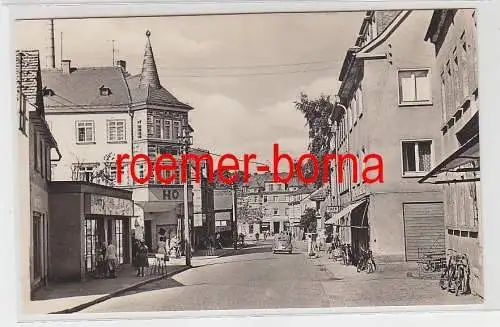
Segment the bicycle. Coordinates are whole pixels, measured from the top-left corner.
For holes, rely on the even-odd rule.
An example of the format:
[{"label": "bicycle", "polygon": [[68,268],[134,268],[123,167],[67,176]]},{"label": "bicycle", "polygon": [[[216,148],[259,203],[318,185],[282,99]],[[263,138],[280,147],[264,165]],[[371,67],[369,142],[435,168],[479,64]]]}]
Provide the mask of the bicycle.
[{"label": "bicycle", "polygon": [[453,293],[457,296],[461,294],[468,294],[470,290],[469,283],[470,271],[469,262],[468,258],[466,254],[455,254],[449,256],[448,263],[440,277],[439,283],[442,290],[446,290]]},{"label": "bicycle", "polygon": [[372,273],[377,270],[376,269],[376,265],[374,260],[373,255],[371,250],[365,251],[361,248],[361,257],[358,261],[357,268],[357,272],[365,271],[366,269],[367,273]]}]

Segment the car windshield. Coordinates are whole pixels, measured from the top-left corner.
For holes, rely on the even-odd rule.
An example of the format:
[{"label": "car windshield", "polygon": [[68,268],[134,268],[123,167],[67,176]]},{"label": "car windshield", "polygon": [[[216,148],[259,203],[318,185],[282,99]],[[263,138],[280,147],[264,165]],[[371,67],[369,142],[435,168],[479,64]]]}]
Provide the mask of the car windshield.
[{"label": "car windshield", "polygon": [[278,236],[278,240],[281,241],[288,241],[289,238],[288,235],[282,234]]}]

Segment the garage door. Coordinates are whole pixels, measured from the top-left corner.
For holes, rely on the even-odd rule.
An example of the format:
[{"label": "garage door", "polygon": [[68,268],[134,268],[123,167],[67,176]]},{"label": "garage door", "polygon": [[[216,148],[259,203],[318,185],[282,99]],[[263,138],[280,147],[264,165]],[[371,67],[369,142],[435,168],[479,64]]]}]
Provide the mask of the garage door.
[{"label": "garage door", "polygon": [[445,253],[445,247],[444,209],[442,202],[429,202],[427,203],[404,203],[403,207],[404,229],[405,235],[406,261],[417,261],[419,253]]}]

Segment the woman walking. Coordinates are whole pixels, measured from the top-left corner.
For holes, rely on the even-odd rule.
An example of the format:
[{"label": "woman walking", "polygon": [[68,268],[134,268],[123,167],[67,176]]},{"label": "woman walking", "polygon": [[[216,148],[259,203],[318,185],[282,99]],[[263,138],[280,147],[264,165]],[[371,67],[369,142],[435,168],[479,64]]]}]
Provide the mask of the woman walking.
[{"label": "woman walking", "polygon": [[141,241],[139,246],[138,249],[136,257],[137,273],[137,277],[141,277],[140,276],[144,277],[144,267],[148,267],[148,248],[145,244],[144,241]]}]

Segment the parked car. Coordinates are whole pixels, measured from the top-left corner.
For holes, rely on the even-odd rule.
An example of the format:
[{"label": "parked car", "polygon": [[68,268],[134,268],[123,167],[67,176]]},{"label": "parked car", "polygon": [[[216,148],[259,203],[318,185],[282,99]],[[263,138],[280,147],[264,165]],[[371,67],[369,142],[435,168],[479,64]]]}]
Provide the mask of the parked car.
[{"label": "parked car", "polygon": [[291,254],[292,252],[292,245],[291,236],[286,234],[280,233],[281,234],[276,234],[273,243],[273,253],[284,252]]}]

